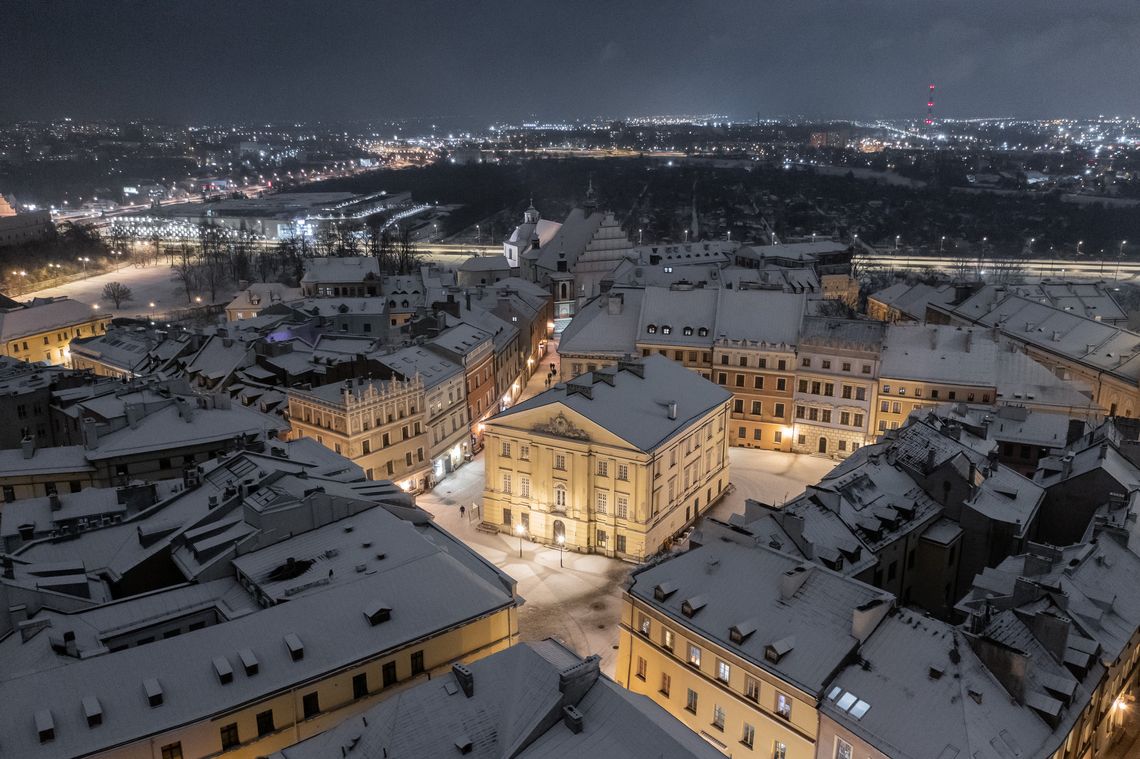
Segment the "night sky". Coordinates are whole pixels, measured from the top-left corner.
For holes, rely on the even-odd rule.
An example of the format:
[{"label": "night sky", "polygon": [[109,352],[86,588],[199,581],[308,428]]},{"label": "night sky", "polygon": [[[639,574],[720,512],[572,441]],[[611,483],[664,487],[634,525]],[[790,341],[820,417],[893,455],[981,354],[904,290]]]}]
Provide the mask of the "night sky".
[{"label": "night sky", "polygon": [[251,2],[244,0],[0,0],[0,118],[150,118],[177,121],[384,119],[436,115],[500,121],[716,112],[737,117],[801,115],[826,118],[923,116],[927,83],[937,83],[938,115],[1039,117],[1140,114],[1140,3],[1132,0],[664,0],[500,2],[496,0],[279,0]]}]

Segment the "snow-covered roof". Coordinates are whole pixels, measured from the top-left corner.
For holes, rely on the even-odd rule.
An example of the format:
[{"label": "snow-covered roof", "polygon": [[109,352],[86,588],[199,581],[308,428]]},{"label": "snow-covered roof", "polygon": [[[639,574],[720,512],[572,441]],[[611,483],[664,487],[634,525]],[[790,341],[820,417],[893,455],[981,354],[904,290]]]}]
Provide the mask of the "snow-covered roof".
[{"label": "snow-covered roof", "polygon": [[[281,421],[257,411],[236,405],[230,408],[180,408],[176,403],[143,416],[135,427],[128,426],[106,434],[100,434],[96,446],[84,452],[89,462],[147,453],[158,455],[164,451],[229,440],[241,435],[260,438],[271,437],[286,427]],[[45,449],[36,453],[33,462],[42,454],[56,449]]]},{"label": "snow-covered roof", "polygon": [[7,341],[85,324],[100,319],[100,314],[91,305],[67,298],[57,298],[48,301],[41,300],[17,309],[0,311],[0,342]]},{"label": "snow-covered roof", "polygon": [[[693,630],[760,669],[769,671],[811,695],[821,696],[834,671],[858,648],[855,620],[863,610],[873,619],[877,610],[884,612],[894,603],[891,594],[763,545],[747,546],[730,541],[716,540],[633,573],[629,594],[660,611],[674,625]],[[755,630],[739,643],[731,641],[730,628],[746,622]],[[687,600],[702,596],[703,606],[689,616],[682,611]],[[771,656],[770,645],[781,642],[781,655]],[[655,594],[655,589],[669,585],[668,593]]]},{"label": "snow-covered roof", "polygon": [[[659,356],[649,356],[581,375],[516,405],[492,417],[488,424],[510,426],[514,416],[543,408],[568,410],[589,420],[643,451],[651,451],[732,398],[731,393],[672,360]],[[675,414],[670,414],[670,404],[676,404]]]},{"label": "snow-covered roof", "polygon": [[[630,692],[598,672],[597,656],[584,660],[558,642],[548,639],[538,642],[522,643],[465,666],[473,684],[469,696],[455,670],[394,694],[364,712],[323,733],[280,751],[273,759],[322,759],[340,755],[371,757],[442,757],[462,753],[477,759],[644,759],[679,757],[713,759],[724,755],[646,697]],[[575,707],[583,725],[580,731],[571,730],[564,720],[563,707]],[[420,715],[413,721],[404,715]]]},{"label": "snow-covered roof", "polygon": [[476,255],[468,258],[458,267],[459,271],[472,272],[477,272],[499,270],[508,270],[511,268],[507,258],[503,255]]},{"label": "snow-covered roof", "polygon": [[869,296],[869,298],[901,312],[911,319],[920,322],[925,321],[927,306],[932,303],[949,304],[957,294],[954,285],[943,285],[936,287],[922,283],[910,284],[898,282]]},{"label": "snow-covered roof", "polygon": [[430,389],[452,377],[463,374],[462,366],[420,346],[410,346],[389,354],[373,356],[378,362],[399,373],[407,379],[419,375],[423,382],[425,389]]},{"label": "snow-covered roof", "polygon": [[885,380],[910,380],[943,384],[988,387],[996,386],[996,360],[998,345],[989,331],[975,328],[937,325],[897,325],[887,325],[880,367],[880,376]]},{"label": "snow-covered roof", "polygon": [[377,258],[366,256],[347,256],[305,259],[305,273],[301,280],[302,283],[358,283],[370,278],[378,279],[380,275],[379,262]]}]

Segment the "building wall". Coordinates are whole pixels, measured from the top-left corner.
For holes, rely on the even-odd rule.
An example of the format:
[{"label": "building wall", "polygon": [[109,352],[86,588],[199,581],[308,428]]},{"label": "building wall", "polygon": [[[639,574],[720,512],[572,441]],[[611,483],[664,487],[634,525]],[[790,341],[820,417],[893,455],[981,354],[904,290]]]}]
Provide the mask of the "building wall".
[{"label": "building wall", "polygon": [[793,440],[792,427],[795,354],[791,346],[765,346],[746,341],[719,339],[713,346],[712,380],[731,391],[734,396],[730,413],[730,444],[745,447],[787,451],[791,449]]},{"label": "building wall", "polygon": [[798,453],[820,453],[842,458],[864,445],[874,442],[871,425],[878,370],[878,354],[820,346],[801,346],[797,359],[793,422],[794,438],[792,450]]},{"label": "building wall", "polygon": [[30,362],[43,362],[55,365],[70,365],[70,343],[73,338],[82,337],[89,337],[105,333],[110,320],[110,316],[99,316],[94,314],[90,319],[77,323],[38,332],[0,343],[0,356],[6,356]]},{"label": "building wall", "polygon": [[909,379],[882,377],[879,381],[878,397],[874,407],[874,422],[871,429],[874,436],[880,435],[887,430],[904,426],[909,414],[916,409],[933,407],[946,402],[960,402],[990,405],[997,399],[997,387],[990,385],[964,385],[926,382]]},{"label": "building wall", "polygon": [[[652,555],[721,496],[728,484],[727,405],[710,410],[657,449],[642,452],[576,415],[572,422],[588,431],[590,440],[556,436],[532,429],[537,424],[547,424],[559,414],[555,407],[486,424],[485,480],[482,520],[512,535],[521,524],[524,536],[535,542],[556,546],[559,533],[564,537],[566,550],[596,553],[637,561]],[[557,468],[558,457],[564,457],[565,468]]]},{"label": "building wall", "polygon": [[433,465],[432,476],[437,481],[460,465],[470,450],[470,433],[465,392],[466,379],[463,372],[459,371],[425,392],[425,397],[430,456]]},{"label": "building wall", "polygon": [[[256,702],[111,750],[92,755],[101,759],[162,759],[162,748],[180,742],[182,757],[226,756],[243,757],[264,756],[322,732],[359,713],[394,693],[420,683],[432,673],[448,672],[453,662],[472,662],[507,648],[517,640],[517,614],[514,608],[499,611],[393,651],[372,653],[352,666],[325,674],[318,680],[300,684],[296,688],[271,695]],[[221,728],[236,723],[241,744],[226,751],[221,750]],[[275,730],[267,735],[258,736],[256,715],[272,709]],[[321,713],[306,719],[303,710],[304,696],[317,693]],[[368,695],[354,698],[353,677],[360,674],[366,675]],[[383,666],[395,662],[397,683],[384,687],[382,677]],[[412,675],[411,655],[423,651],[424,673]],[[245,677],[240,662],[231,655],[236,677]],[[306,641],[304,646],[331,645],[331,641]],[[210,707],[203,703],[203,712]]]},{"label": "building wall", "polygon": [[[629,690],[647,696],[696,733],[713,741],[730,756],[772,759],[776,742],[783,744],[785,759],[815,759],[818,722],[815,698],[731,651],[707,639],[645,603],[626,594],[623,599],[615,679]],[[781,693],[792,705],[787,718],[776,712],[777,697]],[[700,665],[696,666],[688,662],[690,643],[700,648]],[[758,684],[758,697],[754,701],[746,695],[746,677]],[[723,731],[714,725],[714,709],[717,705],[725,711]],[[751,748],[741,742],[746,725],[752,726],[755,735]],[[718,678],[718,661],[730,666],[727,683]],[[696,711],[687,709],[689,690],[697,695]],[[672,651],[665,646],[665,629],[673,632]],[[639,675],[640,660],[644,660],[645,679]],[[664,676],[669,678],[668,693],[663,692]]]}]

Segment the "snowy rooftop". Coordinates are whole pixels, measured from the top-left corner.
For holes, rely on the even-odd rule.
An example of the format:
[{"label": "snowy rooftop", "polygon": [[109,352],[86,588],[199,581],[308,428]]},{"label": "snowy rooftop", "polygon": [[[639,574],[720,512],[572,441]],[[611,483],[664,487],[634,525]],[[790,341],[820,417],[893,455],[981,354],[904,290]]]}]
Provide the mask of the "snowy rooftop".
[{"label": "snowy rooftop", "polygon": [[[339,726],[279,752],[273,759],[324,759],[328,757],[441,757],[462,753],[478,759],[657,759],[661,757],[687,757],[713,759],[723,755],[646,697],[629,692],[599,673],[596,656],[583,660],[561,644],[551,639],[538,642],[522,643],[466,666],[471,678],[471,695],[464,690],[465,682],[453,671],[386,698],[359,717],[352,717]],[[563,708],[574,707],[581,718],[581,731],[572,730],[563,719]],[[404,715],[420,715],[412,721]]]},{"label": "snowy rooftop", "polygon": [[[692,629],[731,652],[814,695],[821,695],[833,672],[855,651],[861,638],[872,629],[875,616],[887,610],[894,603],[891,594],[764,546],[748,546],[717,540],[634,573],[629,591],[638,600],[657,608],[677,625]],[[734,643],[729,633],[732,627],[753,629],[740,643]],[[703,605],[689,616],[683,612],[689,600],[699,597]],[[781,655],[772,656],[771,646],[778,643]]]},{"label": "snowy rooftop", "polygon": [[0,312],[0,342],[6,341],[84,324],[99,318],[100,314],[91,305],[67,298],[58,298],[46,302],[42,302],[17,309]]},{"label": "snowy rooftop", "polygon": [[975,328],[932,325],[891,325],[886,328],[879,376],[886,378],[971,386],[995,386],[996,356],[999,348],[989,331]]},{"label": "snowy rooftop", "polygon": [[407,378],[412,378],[418,374],[423,381],[425,388],[431,388],[456,375],[462,375],[464,367],[420,346],[410,346],[386,355],[374,355],[375,360]]},{"label": "snowy rooftop", "polygon": [[355,256],[315,258],[305,260],[305,273],[301,280],[302,283],[357,283],[369,278],[377,279],[380,277],[379,262],[375,257]]},{"label": "snowy rooftop", "polygon": [[[253,435],[259,438],[272,437],[286,427],[281,421],[254,410],[237,405],[227,409],[199,408],[179,409],[178,405],[171,405],[143,417],[134,428],[128,427],[100,436],[96,447],[86,451],[86,458],[91,461],[180,448],[233,439],[240,435]],[[37,461],[42,454],[56,449],[38,450],[32,461]]]},{"label": "snowy rooftop", "polygon": [[[6,704],[4,750],[22,758],[83,755],[144,738],[294,687],[387,650],[394,650],[467,621],[516,604],[512,581],[425,518],[410,523],[381,506],[373,508],[380,523],[369,535],[377,552],[406,551],[407,544],[421,544],[406,562],[381,562],[376,572],[356,573],[317,592],[297,594],[290,601],[173,637],[81,659],[57,654],[51,665],[15,675],[12,665],[0,662],[0,701]],[[32,715],[49,709],[55,722],[55,740],[40,744]],[[379,598],[391,607],[390,619],[374,626],[362,612],[369,600]],[[88,726],[79,701],[92,697],[98,699],[105,717],[97,729]],[[148,706],[145,681],[156,679],[164,693],[161,706]],[[220,658],[235,673],[229,683],[220,682],[215,662]],[[245,672],[241,654],[252,654],[259,664],[256,675]],[[299,641],[304,655],[295,658],[283,641],[286,637]]]},{"label": "snowy rooftop", "polygon": [[927,306],[932,303],[949,304],[955,297],[956,291],[953,285],[944,285],[935,287],[921,283],[911,285],[904,282],[899,282],[872,294],[870,298],[900,311],[907,316],[919,322],[925,321]]},{"label": "snowy rooftop", "polygon": [[[732,397],[729,392],[679,364],[661,356],[650,356],[581,375],[514,406],[491,418],[490,424],[511,425],[511,416],[541,408],[566,408],[592,421],[643,451],[651,451],[705,415],[727,402]],[[675,418],[670,418],[669,405],[676,403]]]}]

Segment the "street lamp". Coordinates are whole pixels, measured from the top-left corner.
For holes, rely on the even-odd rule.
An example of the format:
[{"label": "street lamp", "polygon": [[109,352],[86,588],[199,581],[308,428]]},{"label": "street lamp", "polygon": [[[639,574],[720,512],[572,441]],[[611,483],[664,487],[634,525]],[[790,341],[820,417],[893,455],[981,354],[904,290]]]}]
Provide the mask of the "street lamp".
[{"label": "street lamp", "polygon": [[940,249],[939,247],[940,254],[943,253],[944,249],[944,245],[946,238],[944,234],[940,239]]},{"label": "street lamp", "polygon": [[894,249],[897,253],[901,236],[902,235],[896,235],[895,238],[894,245]]},{"label": "street lamp", "polygon": [[643,241],[643,228],[639,228],[639,245],[641,245]]},{"label": "street lamp", "polygon": [[1079,257],[1081,254],[1081,248],[1083,244],[1083,240],[1079,240],[1077,244],[1076,251],[1076,255]]},{"label": "street lamp", "polygon": [[563,552],[565,541],[564,535],[559,535],[556,540],[559,546],[560,567],[564,567],[563,560]]},{"label": "street lamp", "polygon": [[1122,240],[1120,244],[1117,266],[1116,267],[1116,275],[1114,276],[1114,280],[1119,281],[1119,274],[1121,262],[1123,256],[1124,250],[1127,240]]},{"label": "street lamp", "polygon": [[523,556],[523,536],[525,531],[523,526],[520,522],[520,524],[516,525],[515,530],[519,537],[519,554],[520,560]]},{"label": "street lamp", "polygon": [[686,228],[685,233],[685,242],[687,243],[689,240],[690,230]]}]

